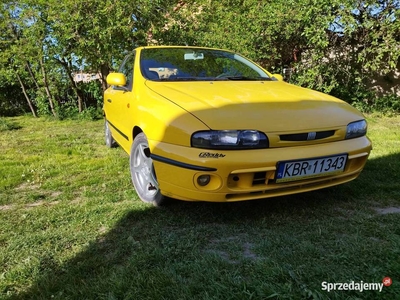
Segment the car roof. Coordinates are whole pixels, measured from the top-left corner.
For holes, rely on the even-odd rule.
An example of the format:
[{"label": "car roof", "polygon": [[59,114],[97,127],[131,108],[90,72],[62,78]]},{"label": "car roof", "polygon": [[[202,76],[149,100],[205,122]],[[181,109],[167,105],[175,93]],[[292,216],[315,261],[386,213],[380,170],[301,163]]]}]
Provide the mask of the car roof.
[{"label": "car roof", "polygon": [[214,48],[210,47],[194,46],[173,45],[172,45],[153,45],[149,46],[142,46],[135,48],[135,50],[150,49],[161,49],[176,48],[180,48],[185,49],[183,48],[192,49],[197,49],[212,50],[216,50],[229,52],[233,53],[233,51],[225,49]]}]

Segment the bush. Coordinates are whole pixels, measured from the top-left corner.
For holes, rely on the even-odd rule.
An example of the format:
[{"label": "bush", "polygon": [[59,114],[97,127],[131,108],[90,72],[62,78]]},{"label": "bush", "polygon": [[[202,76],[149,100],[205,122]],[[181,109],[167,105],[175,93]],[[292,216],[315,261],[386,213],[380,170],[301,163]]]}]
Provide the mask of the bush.
[{"label": "bush", "polygon": [[8,84],[4,86],[0,86],[0,116],[6,117],[7,116],[15,116],[23,114],[30,112],[30,110],[24,97],[21,91],[21,88],[15,85],[8,85]]},{"label": "bush", "polygon": [[376,98],[372,106],[372,110],[381,112],[386,113],[400,113],[400,97],[395,95],[388,95],[378,98]]},{"label": "bush", "polygon": [[103,113],[101,108],[95,107],[89,107],[80,113],[79,113],[77,117],[81,120],[97,120],[102,118],[103,117]]}]

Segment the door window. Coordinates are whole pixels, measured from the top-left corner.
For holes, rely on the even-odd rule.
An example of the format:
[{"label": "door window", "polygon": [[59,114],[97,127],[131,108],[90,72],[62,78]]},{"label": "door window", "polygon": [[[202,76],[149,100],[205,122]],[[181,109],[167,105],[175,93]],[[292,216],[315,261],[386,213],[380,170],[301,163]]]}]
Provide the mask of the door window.
[{"label": "door window", "polygon": [[126,79],[126,85],[124,86],[124,90],[128,89],[130,91],[132,90],[133,82],[134,63],[135,57],[135,52],[134,52],[125,57],[125,58],[119,70],[119,73],[123,73],[125,75]]}]

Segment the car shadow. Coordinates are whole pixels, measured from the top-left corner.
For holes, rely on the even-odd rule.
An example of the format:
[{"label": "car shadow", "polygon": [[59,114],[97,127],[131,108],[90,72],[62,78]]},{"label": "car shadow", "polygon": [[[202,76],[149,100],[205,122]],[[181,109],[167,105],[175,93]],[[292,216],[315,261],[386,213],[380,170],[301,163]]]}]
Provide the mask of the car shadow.
[{"label": "car shadow", "polygon": [[[383,186],[395,196],[400,189],[399,167],[400,153],[370,160],[358,179],[347,184],[327,189],[281,197],[230,203],[187,202],[174,200],[164,207],[160,208],[149,206],[145,209],[133,209],[123,216],[109,232],[101,234],[82,251],[65,263],[58,263],[52,258],[45,258],[44,266],[30,289],[14,298],[23,299],[171,299],[165,292],[173,291],[183,299],[189,299],[188,290],[196,290],[196,282],[187,282],[181,273],[186,273],[189,278],[192,272],[201,275],[202,271],[220,263],[212,258],[216,256],[224,263],[234,266],[240,265],[240,259],[231,255],[224,247],[242,247],[241,254],[253,268],[261,268],[263,261],[253,249],[258,244],[262,244],[271,233],[281,233],[278,240],[271,241],[279,250],[287,234],[301,229],[304,235],[316,229],[309,224],[319,223],[329,218],[336,221],[339,214],[345,218],[350,218],[360,210],[364,211],[368,205],[379,205]],[[170,128],[179,127],[181,121],[178,117],[165,132],[166,136],[174,134]],[[205,299],[211,291],[195,291],[200,299]],[[163,118],[163,113],[148,110],[143,114],[158,114],[155,118]],[[314,103],[304,101],[303,106],[313,107]],[[204,282],[214,281],[214,278],[203,278]],[[262,111],[265,107],[261,106],[254,111]],[[234,119],[240,118],[240,110],[236,110],[238,114]],[[199,297],[204,292],[205,297]]]},{"label": "car shadow", "polygon": [[[107,233],[100,236],[83,251],[64,264],[48,263],[30,289],[11,299],[150,299],[157,292],[142,294],[148,288],[138,285],[147,285],[151,289],[157,289],[157,282],[151,282],[151,276],[172,268],[179,262],[181,266],[200,258],[190,254],[193,249],[201,249],[194,254],[204,253],[208,245],[249,236],[267,237],[270,231],[278,232],[284,226],[291,223],[294,227],[326,219],[344,211],[350,211],[365,210],[367,206],[393,205],[393,203],[380,203],[381,193],[390,193],[399,206],[400,176],[400,152],[389,156],[370,159],[360,177],[356,180],[345,185],[296,195],[234,203],[215,203],[172,201],[163,208],[148,207],[139,211],[131,210]],[[182,289],[182,293],[186,291],[182,285],[170,282],[165,278],[167,284],[172,284],[171,288]],[[160,295],[159,299],[168,299],[167,295]],[[231,259],[225,258],[228,263],[236,264]],[[304,231],[315,229],[305,226]],[[253,265],[258,263],[254,258]],[[188,298],[183,294],[181,299]]]}]

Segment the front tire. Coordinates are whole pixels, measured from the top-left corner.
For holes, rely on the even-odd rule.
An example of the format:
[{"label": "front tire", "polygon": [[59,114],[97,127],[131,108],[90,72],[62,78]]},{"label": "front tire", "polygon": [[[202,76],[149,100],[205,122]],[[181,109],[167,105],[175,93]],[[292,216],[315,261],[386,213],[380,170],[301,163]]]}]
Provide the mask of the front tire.
[{"label": "front tire", "polygon": [[132,144],[130,156],[130,169],[132,181],[136,191],[139,197],[143,202],[150,203],[156,206],[162,205],[165,199],[161,193],[154,169],[153,162],[150,156],[150,151],[147,139],[144,133],[140,133],[135,138]]}]

